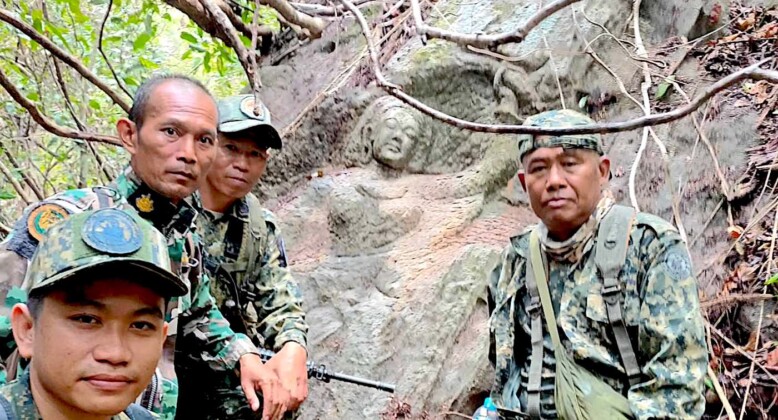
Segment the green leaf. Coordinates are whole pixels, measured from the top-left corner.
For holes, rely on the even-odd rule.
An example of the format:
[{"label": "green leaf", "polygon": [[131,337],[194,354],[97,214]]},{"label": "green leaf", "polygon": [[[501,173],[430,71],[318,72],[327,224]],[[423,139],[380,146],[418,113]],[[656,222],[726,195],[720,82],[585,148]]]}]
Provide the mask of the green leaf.
[{"label": "green leaf", "polygon": [[767,280],[765,284],[768,285],[773,285],[778,283],[778,273],[775,274]]},{"label": "green leaf", "polygon": [[151,69],[151,70],[159,68],[159,65],[143,57],[139,57],[139,61],[143,67],[147,69]]},{"label": "green leaf", "polygon": [[163,14],[162,18],[167,21],[172,21],[172,18],[170,14],[168,13],[164,13],[166,14]]},{"label": "green leaf", "polygon": [[89,107],[95,110],[97,110],[99,111],[101,107],[99,102],[97,100],[93,99],[89,101]]},{"label": "green leaf", "polygon": [[708,377],[707,379],[706,377],[704,382],[707,388],[712,390],[714,389],[714,385],[712,381]]},{"label": "green leaf", "polygon": [[190,48],[203,53],[207,53],[207,50],[199,45],[193,44],[189,46],[191,47]]},{"label": "green leaf", "polygon": [[583,97],[579,100],[579,101],[578,105],[579,109],[585,109],[586,106],[588,102],[589,97],[588,95]]},{"label": "green leaf", "polygon": [[147,32],[142,34],[137,38],[133,44],[133,48],[134,52],[140,52],[145,46],[149,41],[151,38],[151,34]]},{"label": "green leaf", "polygon": [[669,77],[668,77],[665,82],[660,84],[657,89],[656,95],[655,96],[657,100],[660,100],[665,97],[668,92],[669,89],[672,85],[675,80],[675,76],[673,75]]},{"label": "green leaf", "polygon": [[43,32],[43,14],[41,10],[40,9],[36,9],[32,11],[33,25],[33,27],[39,32]]},{"label": "green leaf", "polygon": [[31,92],[25,96],[27,97],[27,98],[33,101],[38,101],[40,98],[39,94],[36,92]]},{"label": "green leaf", "polygon": [[192,50],[191,49],[187,49],[189,50],[185,51],[181,58],[182,60],[186,60],[191,56],[192,52]]},{"label": "green leaf", "polygon": [[16,194],[12,191],[0,191],[0,200],[9,200],[14,199],[16,198]]},{"label": "green leaf", "polygon": [[123,80],[127,85],[134,86],[139,86],[139,82],[134,78],[130,76],[127,76],[123,78]]},{"label": "green leaf", "polygon": [[71,12],[76,16],[84,15],[82,14],[80,7],[80,0],[68,0],[68,4]]},{"label": "green leaf", "polygon": [[195,36],[185,31],[184,31],[180,33],[180,38],[187,41],[192,44],[197,44],[198,42]]}]

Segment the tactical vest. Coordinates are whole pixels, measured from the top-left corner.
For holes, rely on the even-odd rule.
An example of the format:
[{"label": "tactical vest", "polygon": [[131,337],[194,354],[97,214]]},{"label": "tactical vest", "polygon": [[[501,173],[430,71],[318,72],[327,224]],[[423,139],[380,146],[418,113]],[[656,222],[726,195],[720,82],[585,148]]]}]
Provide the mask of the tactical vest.
[{"label": "tactical vest", "polygon": [[[259,275],[256,255],[261,254],[268,245],[264,243],[267,231],[267,224],[261,210],[261,206],[258,199],[252,194],[248,194],[246,198],[249,212],[249,223],[233,218],[228,223],[225,240],[225,249],[224,256],[227,261],[220,264],[213,259],[206,258],[206,268],[216,282],[216,286],[228,290],[222,302],[216,301],[222,314],[229,322],[235,332],[247,334],[259,347],[263,344],[262,339],[254,327],[258,322],[258,315],[252,304],[257,297],[255,284],[248,279],[256,279]],[[246,263],[239,262],[241,254],[249,256]]]},{"label": "tactical vest", "polygon": [[[594,261],[602,283],[601,294],[606,305],[609,326],[613,334],[626,375],[626,380],[631,387],[641,381],[641,373],[622,313],[621,303],[622,291],[619,275],[625,263],[632,227],[635,221],[635,209],[615,204],[602,219],[597,231]],[[530,298],[528,309],[531,319],[531,342],[532,348],[528,381],[528,412],[531,418],[539,418],[541,413],[541,379],[544,353],[543,324],[541,301],[537,286],[531,275],[527,275],[527,287]]]}]

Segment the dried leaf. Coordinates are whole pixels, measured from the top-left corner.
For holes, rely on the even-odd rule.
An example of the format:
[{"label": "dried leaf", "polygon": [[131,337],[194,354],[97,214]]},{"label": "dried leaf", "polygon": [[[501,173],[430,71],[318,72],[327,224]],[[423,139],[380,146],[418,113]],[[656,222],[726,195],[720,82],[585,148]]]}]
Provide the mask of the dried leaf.
[{"label": "dried leaf", "polygon": [[778,348],[776,348],[767,355],[766,365],[769,367],[778,367]]},{"label": "dried leaf", "polygon": [[733,105],[735,107],[747,107],[751,105],[751,103],[747,100],[743,99],[739,99],[735,101]]},{"label": "dried leaf", "polygon": [[737,21],[737,26],[739,30],[745,31],[751,28],[755,25],[756,20],[756,16],[755,13],[751,13],[747,18],[741,19]]},{"label": "dried leaf", "polygon": [[738,226],[729,226],[727,229],[728,234],[731,239],[737,239],[741,236],[742,236],[744,230],[742,227]]}]

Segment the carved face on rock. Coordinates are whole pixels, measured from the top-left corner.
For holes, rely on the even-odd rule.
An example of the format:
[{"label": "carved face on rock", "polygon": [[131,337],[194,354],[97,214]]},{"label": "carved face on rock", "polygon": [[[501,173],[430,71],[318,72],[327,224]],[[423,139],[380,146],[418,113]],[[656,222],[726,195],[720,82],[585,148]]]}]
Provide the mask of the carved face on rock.
[{"label": "carved face on rock", "polygon": [[373,153],[375,160],[395,169],[402,169],[406,167],[413,156],[417,142],[419,130],[418,123],[413,112],[398,100],[390,98],[394,101],[386,101],[384,106],[379,106],[376,116],[379,120],[375,125],[374,134]]}]

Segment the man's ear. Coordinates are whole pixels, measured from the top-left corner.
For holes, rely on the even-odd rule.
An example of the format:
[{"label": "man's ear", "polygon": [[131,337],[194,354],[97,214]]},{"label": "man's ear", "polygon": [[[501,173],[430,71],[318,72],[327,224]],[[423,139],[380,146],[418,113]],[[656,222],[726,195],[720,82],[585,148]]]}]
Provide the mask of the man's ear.
[{"label": "man's ear", "polygon": [[601,184],[607,183],[610,179],[611,172],[610,171],[611,163],[608,157],[606,155],[599,157],[599,169],[601,181]]},{"label": "man's ear", "polygon": [[527,191],[525,179],[525,172],[523,171],[519,171],[517,175],[523,190],[525,192]]},{"label": "man's ear", "polygon": [[22,358],[28,359],[32,357],[34,338],[34,321],[29,309],[26,304],[15,304],[12,309],[11,316],[11,321],[13,336],[19,350],[19,353]]},{"label": "man's ear", "polygon": [[135,123],[126,118],[120,118],[116,124],[116,129],[122,144],[127,151],[133,156],[137,150],[138,134],[138,129]]}]

